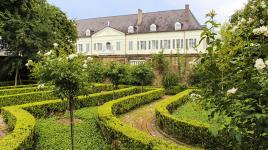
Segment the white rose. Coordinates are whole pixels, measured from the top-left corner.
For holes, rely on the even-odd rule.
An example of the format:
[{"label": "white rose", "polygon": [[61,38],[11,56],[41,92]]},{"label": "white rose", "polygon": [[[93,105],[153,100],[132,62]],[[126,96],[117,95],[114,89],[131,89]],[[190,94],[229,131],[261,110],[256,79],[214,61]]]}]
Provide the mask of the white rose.
[{"label": "white rose", "polygon": [[227,95],[231,95],[236,93],[238,89],[233,87],[232,89],[227,90]]},{"label": "white rose", "polygon": [[58,44],[56,43],[53,44],[54,47],[58,47]]},{"label": "white rose", "polygon": [[39,84],[37,88],[38,89],[43,89],[45,85],[46,84]]},{"label": "white rose", "polygon": [[28,60],[28,62],[24,65],[28,67],[34,62],[32,60]]},{"label": "white rose", "polygon": [[45,53],[46,56],[50,56],[52,54],[52,50],[48,51],[50,52]]},{"label": "white rose", "polygon": [[72,60],[77,57],[79,56],[76,54],[70,54],[67,58],[67,60],[71,61]]},{"label": "white rose", "polygon": [[257,59],[254,66],[257,70],[261,70],[265,68],[266,66],[263,60],[264,59],[258,58],[260,59]]}]

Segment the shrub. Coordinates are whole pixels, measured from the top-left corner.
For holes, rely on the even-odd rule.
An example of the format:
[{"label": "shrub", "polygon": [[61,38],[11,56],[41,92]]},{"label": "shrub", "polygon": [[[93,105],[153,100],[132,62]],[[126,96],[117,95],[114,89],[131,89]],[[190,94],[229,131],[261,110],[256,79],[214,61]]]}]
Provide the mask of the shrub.
[{"label": "shrub", "polygon": [[1,90],[0,88],[0,94],[1,96],[6,95],[10,95],[17,94],[26,93],[35,92],[42,91],[46,90],[45,91],[50,89],[50,87],[46,86],[45,87],[39,90],[37,87],[29,87],[21,88],[5,89]]},{"label": "shrub", "polygon": [[36,123],[35,119],[31,114],[24,110],[10,107],[11,108],[3,108],[2,111],[4,120],[6,121],[9,126],[11,130],[13,130],[11,134],[9,134],[2,138],[0,138],[0,148],[4,150],[24,149],[31,149],[34,141],[33,135],[34,137],[34,131],[35,123]]},{"label": "shrub", "polygon": [[166,90],[167,89],[168,89],[174,86],[178,85],[178,80],[179,82],[178,77],[175,73],[170,72],[165,74],[164,75],[162,78],[162,84]]},{"label": "shrub", "polygon": [[[101,83],[105,81],[105,72],[106,68],[100,60],[91,58],[92,57],[88,57],[85,64],[86,64],[86,73],[89,75],[87,75],[89,83],[90,82],[96,82]],[[94,60],[91,60],[92,59]]]},{"label": "shrub", "polygon": [[10,86],[4,86],[0,87],[0,90],[10,89],[23,88],[33,87],[37,87],[37,84],[30,84],[28,85],[24,85]]},{"label": "shrub", "polygon": [[[2,81],[4,82],[0,82],[0,87],[5,86],[11,86],[15,85],[15,81]],[[30,84],[36,84],[36,81],[32,80],[21,80],[21,84],[23,84],[18,86],[21,86],[22,86]],[[17,86],[13,86],[16,87],[17,87]]]},{"label": "shrub", "polygon": [[[41,92],[35,92],[19,94],[8,95],[4,96],[0,96],[0,107],[15,105],[19,105],[21,104],[35,102],[40,101],[57,99],[57,96],[54,95],[52,91],[45,91]],[[109,90],[112,88],[111,85],[100,84],[96,84],[93,90],[90,89],[93,87],[89,87],[89,90],[85,91],[81,91],[84,92],[80,94],[89,94],[93,92],[99,92],[105,90]],[[120,88],[122,87],[126,87],[124,86],[120,86]]]},{"label": "shrub", "polygon": [[165,93],[168,95],[174,95],[186,89],[188,87],[185,85],[176,85],[178,86],[174,86],[167,88],[169,89],[165,89]]},{"label": "shrub", "polygon": [[164,131],[175,138],[179,139],[179,140],[189,144],[205,146],[207,148],[216,148],[221,147],[223,146],[222,141],[219,136],[215,137],[209,130],[210,125],[206,123],[198,122],[200,121],[191,120],[187,119],[177,118],[172,115],[172,112],[182,105],[187,101],[186,97],[194,90],[192,89],[188,89],[157,104],[156,109],[156,121],[158,126]]},{"label": "shrub", "polygon": [[191,149],[184,146],[179,146],[155,137],[150,136],[147,134],[121,122],[116,116],[117,115],[121,114],[141,105],[145,104],[160,98],[164,93],[164,89],[154,89],[147,92],[129,96],[108,102],[101,106],[98,111],[99,115],[99,122],[102,131],[106,139],[110,142],[114,142],[119,140],[120,145],[114,145],[124,149],[157,149],[161,150],[182,149],[184,150]]},{"label": "shrub", "polygon": [[137,83],[143,87],[145,85],[151,85],[153,83],[154,79],[154,74],[152,68],[147,64],[139,64],[141,65],[134,66],[133,71],[132,73],[131,73],[133,77],[136,81]]}]

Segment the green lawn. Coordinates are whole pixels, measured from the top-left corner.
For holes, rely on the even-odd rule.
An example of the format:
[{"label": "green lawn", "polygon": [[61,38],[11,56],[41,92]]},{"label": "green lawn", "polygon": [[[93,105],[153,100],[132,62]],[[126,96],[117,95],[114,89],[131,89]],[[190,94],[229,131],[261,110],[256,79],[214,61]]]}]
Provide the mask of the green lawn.
[{"label": "green lawn", "polygon": [[[180,107],[175,111],[174,111],[173,115],[177,118],[179,118],[189,120],[194,120],[199,121],[201,122],[210,124],[211,126],[210,130],[213,131],[217,131],[220,127],[221,125],[214,120],[209,120],[209,119],[208,115],[210,114],[209,111],[203,109],[198,103],[193,102],[189,102]],[[218,117],[217,115],[216,118]]]},{"label": "green lawn", "polygon": [[[75,126],[75,141],[77,150],[84,150],[88,149],[93,150],[104,150],[111,149],[102,136],[100,131],[97,127],[97,107],[91,107],[87,108],[81,109],[75,112],[76,119],[79,119],[81,122]],[[36,144],[36,149],[41,150],[66,150],[71,149],[70,142],[70,126],[59,122],[59,120],[63,118],[67,118],[68,114],[63,115],[65,116],[59,116],[43,119],[38,120],[37,127],[37,132],[39,136],[38,140]]]}]

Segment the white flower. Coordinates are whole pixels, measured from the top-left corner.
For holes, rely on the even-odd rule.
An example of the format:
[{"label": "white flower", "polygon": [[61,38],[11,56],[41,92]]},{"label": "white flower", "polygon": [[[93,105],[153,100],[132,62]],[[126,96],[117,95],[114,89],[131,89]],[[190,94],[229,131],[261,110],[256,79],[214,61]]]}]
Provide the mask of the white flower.
[{"label": "white flower", "polygon": [[268,58],[265,62],[265,63],[267,66],[268,68]]},{"label": "white flower", "polygon": [[40,55],[41,53],[41,51],[38,51],[37,54]]},{"label": "white flower", "polygon": [[37,88],[38,89],[43,89],[45,85],[46,84],[39,84]]},{"label": "white flower", "polygon": [[58,44],[56,43],[53,44],[54,47],[58,47]]},{"label": "white flower", "polygon": [[257,59],[254,66],[257,70],[261,70],[265,68],[266,66],[263,60],[264,59],[258,58],[260,59]]},{"label": "white flower", "polygon": [[49,56],[52,54],[52,50],[50,50],[50,51],[44,54],[44,55]]},{"label": "white flower", "polygon": [[236,31],[239,27],[235,25],[234,27],[233,25],[233,28],[231,30],[232,33],[236,32]]},{"label": "white flower", "polygon": [[249,24],[253,23],[255,21],[253,20],[255,19],[249,18],[247,22]]},{"label": "white flower", "polygon": [[268,31],[268,28],[265,26],[263,26],[259,28],[253,29],[253,33],[256,35],[261,35],[262,34],[266,35]]},{"label": "white flower", "polygon": [[87,61],[92,61],[94,59],[91,57],[87,57]]},{"label": "white flower", "polygon": [[236,93],[238,89],[233,87],[233,88],[228,90],[227,93],[227,95],[235,94]]},{"label": "white flower", "polygon": [[194,93],[190,94],[190,97],[193,98],[201,98],[202,96],[198,94]]},{"label": "white flower", "polygon": [[266,23],[264,21],[264,20],[261,19],[260,22],[262,24]]},{"label": "white flower", "polygon": [[32,60],[28,60],[28,62],[24,65],[28,67],[34,62]]},{"label": "white flower", "polygon": [[261,7],[264,8],[266,8],[266,5],[264,1],[261,2]]},{"label": "white flower", "polygon": [[87,64],[83,64],[83,67],[86,68],[88,67]]},{"label": "white flower", "polygon": [[76,54],[70,54],[67,58],[68,61],[70,61],[79,56]]}]

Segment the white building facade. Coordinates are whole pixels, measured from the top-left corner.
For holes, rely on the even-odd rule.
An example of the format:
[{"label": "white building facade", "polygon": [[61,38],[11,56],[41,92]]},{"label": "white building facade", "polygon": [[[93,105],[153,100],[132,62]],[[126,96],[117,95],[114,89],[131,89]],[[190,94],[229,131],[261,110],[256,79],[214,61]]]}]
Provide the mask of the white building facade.
[{"label": "white building facade", "polygon": [[189,9],[189,5],[185,5],[185,9],[165,11],[147,13],[143,13],[140,9],[137,14],[129,15],[106,17],[89,19],[79,20],[77,22],[77,27],[79,35],[77,42],[77,52],[90,56],[100,56],[104,57],[121,56],[138,56],[155,54],[161,52],[165,54],[196,54],[204,52],[206,47],[205,43],[202,43],[196,47],[203,29]]}]

